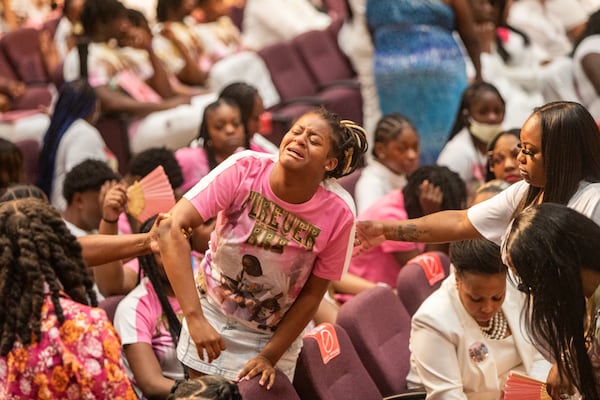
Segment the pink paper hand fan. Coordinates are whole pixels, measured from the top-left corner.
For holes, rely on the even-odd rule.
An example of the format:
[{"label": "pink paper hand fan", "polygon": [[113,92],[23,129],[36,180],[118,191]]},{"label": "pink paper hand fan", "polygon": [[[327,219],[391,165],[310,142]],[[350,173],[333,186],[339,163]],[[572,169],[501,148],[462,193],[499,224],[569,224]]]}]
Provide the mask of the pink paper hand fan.
[{"label": "pink paper hand fan", "polygon": [[141,222],[158,213],[169,211],[175,204],[175,198],[172,187],[162,166],[159,166],[140,180],[133,183],[127,190],[128,202],[127,207],[129,213]]},{"label": "pink paper hand fan", "polygon": [[546,390],[546,383],[515,371],[511,371],[506,382],[505,387],[504,400],[552,400]]}]

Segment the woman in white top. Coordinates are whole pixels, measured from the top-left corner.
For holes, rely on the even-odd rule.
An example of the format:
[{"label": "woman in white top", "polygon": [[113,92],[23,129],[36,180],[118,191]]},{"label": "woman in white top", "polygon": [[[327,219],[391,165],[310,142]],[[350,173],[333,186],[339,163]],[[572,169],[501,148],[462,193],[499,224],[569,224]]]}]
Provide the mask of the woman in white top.
[{"label": "woman in white top", "polygon": [[410,339],[411,367],[407,380],[410,389],[426,389],[428,399],[456,400],[461,399],[499,399],[509,372],[515,370],[542,380],[546,379],[551,366],[535,348],[523,333],[520,317],[524,306],[524,296],[511,285],[507,285],[507,268],[501,261],[499,245],[484,239],[453,242],[450,247],[450,255],[454,271],[431,296],[427,298],[412,318],[412,327]]},{"label": "woman in white top", "polygon": [[387,240],[426,242],[443,242],[482,237],[499,243],[511,220],[525,208],[539,203],[552,202],[565,205],[587,216],[600,225],[600,132],[593,118],[581,104],[570,102],[553,102],[536,109],[524,124],[521,130],[520,153],[518,157],[519,169],[523,180],[512,185],[501,193],[466,210],[441,212],[428,215],[421,218],[402,221],[364,221],[357,224],[357,252],[363,252]]},{"label": "woman in white top", "polygon": [[[94,159],[106,162],[110,161],[115,162],[115,157],[108,149],[100,133],[93,125],[94,121],[97,117],[97,99],[93,89],[85,80],[77,80],[63,84],[61,88],[57,102],[47,131],[44,136],[42,148],[40,152],[38,186],[45,192],[53,206],[62,212],[67,206],[62,194],[63,184],[66,174],[75,166],[87,159]],[[112,166],[116,169],[116,165]]]}]

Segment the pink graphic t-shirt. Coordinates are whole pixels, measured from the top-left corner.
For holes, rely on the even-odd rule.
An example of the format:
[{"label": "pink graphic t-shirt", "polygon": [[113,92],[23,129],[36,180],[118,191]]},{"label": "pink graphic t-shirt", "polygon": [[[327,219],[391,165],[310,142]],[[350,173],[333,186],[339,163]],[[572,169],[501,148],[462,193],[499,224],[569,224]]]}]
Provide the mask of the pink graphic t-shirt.
[{"label": "pink graphic t-shirt", "polygon": [[349,261],[354,240],[354,214],[351,196],[333,181],[325,181],[310,200],[301,204],[293,204],[283,201],[273,194],[268,181],[277,156],[245,150],[228,158],[185,194],[204,220],[217,216],[216,228],[211,237],[210,247],[202,263],[209,300],[220,307],[223,313],[236,318],[250,328],[272,332],[299,294],[311,273],[323,279],[339,280]]}]

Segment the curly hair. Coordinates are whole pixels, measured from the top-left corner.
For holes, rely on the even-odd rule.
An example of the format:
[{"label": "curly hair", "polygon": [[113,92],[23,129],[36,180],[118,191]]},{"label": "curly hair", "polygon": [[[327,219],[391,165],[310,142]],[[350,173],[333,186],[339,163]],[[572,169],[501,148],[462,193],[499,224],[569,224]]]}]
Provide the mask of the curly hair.
[{"label": "curly hair", "polygon": [[64,323],[64,316],[59,300],[63,291],[73,300],[86,305],[97,306],[97,299],[93,287],[93,281],[82,259],[80,245],[69,231],[58,212],[48,204],[36,198],[27,198],[0,204],[0,306],[3,311],[0,315],[0,356],[7,356],[16,341],[28,346],[41,336],[41,311],[44,297],[49,294],[60,324]]},{"label": "curly hair", "polygon": [[171,393],[168,397],[168,400],[183,399],[181,400],[203,399],[226,400],[241,400],[242,398],[236,383],[229,380],[223,377],[215,375],[207,375],[179,382],[173,388]]},{"label": "curly hair", "polygon": [[147,175],[160,165],[162,165],[168,178],[172,188],[175,190],[183,184],[184,180],[181,168],[175,156],[173,151],[165,147],[155,148],[151,148],[135,155],[130,161],[128,168],[128,173],[135,177],[143,177]]},{"label": "curly hair", "polygon": [[423,181],[427,180],[432,184],[440,188],[443,195],[441,210],[459,210],[465,207],[467,197],[466,186],[464,182],[457,173],[444,166],[429,165],[418,168],[414,173],[409,176],[407,183],[403,190],[405,209],[409,218],[417,218],[424,215],[419,200],[419,187]]}]

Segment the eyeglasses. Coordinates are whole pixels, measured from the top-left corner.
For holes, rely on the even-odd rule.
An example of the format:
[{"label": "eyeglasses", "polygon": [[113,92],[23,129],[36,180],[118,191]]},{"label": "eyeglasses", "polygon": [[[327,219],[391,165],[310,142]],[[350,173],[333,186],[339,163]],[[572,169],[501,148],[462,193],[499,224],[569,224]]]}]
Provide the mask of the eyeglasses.
[{"label": "eyeglasses", "polygon": [[489,162],[491,166],[495,166],[500,164],[504,164],[507,158],[516,159],[521,151],[517,146],[513,150],[509,151],[488,151]]}]

